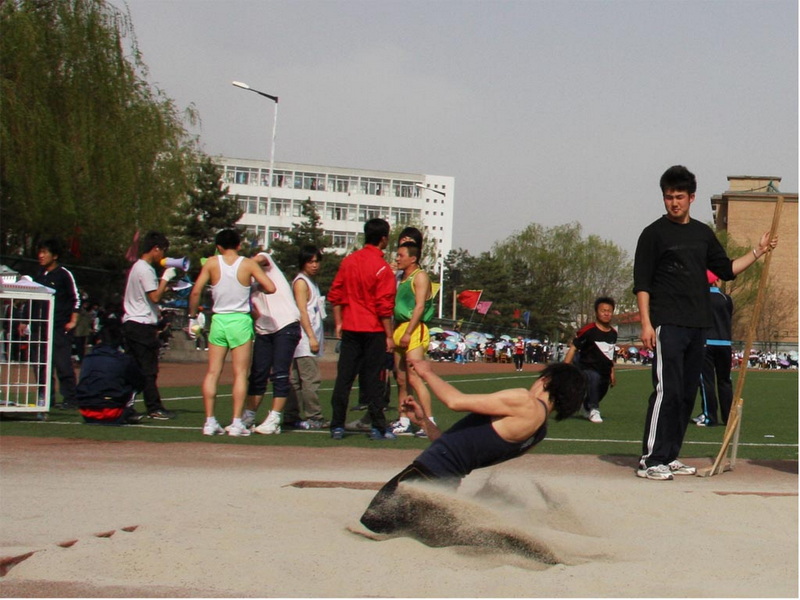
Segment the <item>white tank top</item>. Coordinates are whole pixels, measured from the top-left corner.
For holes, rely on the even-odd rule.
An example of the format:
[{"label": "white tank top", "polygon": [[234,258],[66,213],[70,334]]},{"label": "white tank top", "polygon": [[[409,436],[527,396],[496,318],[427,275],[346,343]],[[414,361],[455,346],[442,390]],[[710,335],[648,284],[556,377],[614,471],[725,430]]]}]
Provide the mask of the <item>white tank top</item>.
[{"label": "white tank top", "polygon": [[249,301],[250,291],[250,285],[244,286],[239,282],[237,277],[238,269],[244,257],[240,257],[231,265],[227,265],[222,256],[218,256],[218,263],[220,267],[220,279],[212,288],[212,294],[214,301],[213,311],[217,314],[240,313],[250,313]]}]

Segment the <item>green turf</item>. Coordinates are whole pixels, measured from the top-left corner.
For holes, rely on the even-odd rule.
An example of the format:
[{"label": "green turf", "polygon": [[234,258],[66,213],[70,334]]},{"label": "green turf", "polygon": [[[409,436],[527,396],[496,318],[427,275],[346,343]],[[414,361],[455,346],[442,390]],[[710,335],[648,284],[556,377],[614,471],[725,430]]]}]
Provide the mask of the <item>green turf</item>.
[{"label": "green turf", "polygon": [[[77,412],[53,410],[46,422],[37,422],[32,414],[2,413],[0,437],[13,435],[108,440],[134,440],[150,442],[195,442],[249,445],[298,445],[320,447],[349,446],[389,448],[424,448],[428,441],[402,436],[394,442],[370,442],[364,434],[349,434],[343,442],[335,442],[324,432],[285,432],[278,436],[253,435],[247,438],[204,437],[199,433],[204,419],[199,387],[161,389],[169,409],[178,411],[179,417],[171,421],[146,421],[141,426],[109,427],[83,425]],[[535,451],[540,453],[638,456],[641,452],[642,427],[651,388],[649,369],[618,369],[617,386],[611,390],[601,405],[604,423],[594,424],[577,417],[558,423],[551,420],[548,437]],[[794,371],[749,371],[743,395],[745,401],[738,456],[743,459],[779,459],[798,460],[798,373]],[[535,376],[515,373],[501,375],[461,375],[446,378],[460,389],[469,392],[490,392],[506,387],[529,387]],[[681,457],[716,457],[723,435],[724,427],[702,428],[691,424],[688,428]],[[222,386],[217,408],[220,423],[227,424],[230,407],[230,387]],[[445,428],[461,417],[435,401],[434,409],[439,425]],[[328,417],[332,382],[324,382],[321,392],[322,405]],[[348,420],[357,418],[362,413],[350,412]],[[388,418],[393,419],[397,413],[389,411]]]}]

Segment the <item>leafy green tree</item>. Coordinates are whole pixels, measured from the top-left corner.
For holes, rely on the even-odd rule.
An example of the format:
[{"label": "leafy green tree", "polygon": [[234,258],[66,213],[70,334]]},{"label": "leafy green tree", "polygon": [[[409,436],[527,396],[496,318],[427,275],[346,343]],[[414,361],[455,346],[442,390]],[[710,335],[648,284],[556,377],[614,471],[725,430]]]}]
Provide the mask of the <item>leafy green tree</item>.
[{"label": "leafy green tree", "polygon": [[194,119],[193,110],[182,116],[169,98],[146,81],[147,71],[135,42],[130,16],[103,0],[62,0],[56,1],[10,0],[0,3],[0,253],[31,253],[40,238],[53,235],[66,239],[80,233],[81,262],[92,266],[117,269],[126,264],[123,257],[135,230],[166,229],[172,213],[189,186],[191,167],[195,161],[194,142],[184,126],[183,118]]},{"label": "leafy green tree", "polygon": [[[177,256],[188,256],[191,260],[193,273],[199,272],[202,258],[213,255],[216,249],[214,243],[217,232],[222,229],[231,228],[243,229],[236,224],[244,213],[239,204],[237,198],[228,196],[229,188],[223,184],[221,168],[207,155],[195,167],[195,184],[188,190],[185,200],[179,206],[170,239],[171,243],[170,254]],[[244,248],[243,253],[248,254],[248,248]]]},{"label": "leafy green tree", "polygon": [[284,239],[274,240],[270,245],[270,250],[275,261],[290,281],[298,269],[298,257],[300,249],[307,245],[313,245],[323,252],[324,257],[316,281],[323,294],[327,292],[333,280],[343,257],[333,252],[324,252],[331,244],[331,237],[325,234],[321,225],[322,221],[313,201],[309,198],[301,204],[301,215],[305,218],[284,234]]}]

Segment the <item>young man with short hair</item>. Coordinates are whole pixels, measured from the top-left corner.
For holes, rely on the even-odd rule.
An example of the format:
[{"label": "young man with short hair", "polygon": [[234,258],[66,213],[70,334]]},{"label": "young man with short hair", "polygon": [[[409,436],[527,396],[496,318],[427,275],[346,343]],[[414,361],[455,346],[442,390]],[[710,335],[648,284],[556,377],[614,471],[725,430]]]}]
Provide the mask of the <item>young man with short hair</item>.
[{"label": "young man with short hair", "polygon": [[166,409],[163,405],[157,383],[159,367],[159,343],[158,332],[159,310],[158,305],[167,289],[168,284],[176,275],[176,269],[172,267],[166,268],[159,281],[154,266],[166,257],[170,242],[161,232],[150,231],[146,234],[140,245],[140,257],[130,269],[125,287],[124,302],[123,331],[125,351],[134,357],[145,377],[143,396],[148,416],[153,419],[164,420],[175,418],[175,413]]},{"label": "young man with short hair", "polygon": [[332,439],[343,440],[349,394],[356,376],[364,392],[372,427],[369,435],[372,440],[390,440],[396,438],[386,427],[386,421],[381,401],[380,374],[387,352],[393,352],[394,346],[391,318],[393,313],[396,288],[394,273],[382,255],[388,244],[390,226],[385,220],[376,218],[368,221],[364,224],[365,246],[343,260],[330,289],[327,299],[332,303],[337,337],[341,339],[341,348],[338,362],[337,375],[331,400],[333,412],[330,428]]},{"label": "young man with short hair", "polygon": [[433,373],[430,362],[410,361],[411,367],[445,406],[454,411],[469,413],[445,432],[441,432],[421,406],[409,395],[403,402],[403,407],[417,425],[425,429],[432,444],[407,467],[392,479],[378,492],[361,518],[362,524],[376,533],[391,533],[403,529],[413,530],[416,525],[424,525],[426,516],[414,510],[396,490],[401,482],[428,481],[450,488],[457,488],[463,478],[475,469],[491,466],[521,456],[546,437],[547,419],[552,413],[559,422],[579,409],[586,387],[585,377],[575,366],[559,363],[549,365],[529,389],[520,388],[472,394],[462,392]]},{"label": "young man with short hair", "polygon": [[[395,344],[394,361],[398,382],[402,381],[404,385],[399,391],[401,401],[405,395],[408,387],[412,389],[429,418],[433,419],[430,393],[424,383],[413,370],[408,370],[408,361],[413,360],[419,361],[424,359],[430,338],[426,322],[432,318],[434,310],[430,279],[426,272],[420,268],[419,263],[421,248],[412,241],[402,242],[397,252],[396,261],[402,277],[398,285],[394,310],[395,331],[393,335]],[[393,426],[392,432],[396,434],[410,432],[411,428],[410,418],[401,409],[399,420]],[[424,436],[424,430],[419,431],[419,436]]]},{"label": "young man with short hair", "polygon": [[[81,304],[81,299],[74,277],[71,272],[58,263],[62,250],[60,241],[48,238],[38,245],[38,261],[41,269],[33,279],[35,282],[55,290],[53,298],[54,306],[52,347],[51,352],[53,368],[50,393],[51,407],[54,407],[55,393],[52,383],[58,377],[63,408],[76,408],[76,398],[75,393],[76,381],[72,361],[72,349],[73,331],[76,327]],[[47,357],[42,354],[45,344],[36,342],[45,340],[47,335],[46,319],[47,315],[43,313],[45,302],[33,302],[34,313],[31,328],[32,352],[34,361],[41,364],[39,371],[40,405],[44,399],[45,379]]]},{"label": "young man with short hair", "polygon": [[[241,423],[242,412],[247,392],[247,380],[251,362],[254,331],[250,310],[251,281],[255,278],[264,293],[270,294],[276,291],[275,285],[254,260],[238,255],[242,240],[236,229],[225,229],[218,232],[215,239],[218,255],[210,257],[203,266],[190,294],[189,303],[189,319],[195,319],[205,284],[211,283],[213,302],[213,317],[209,334],[208,368],[202,387],[206,420],[202,431],[204,435],[249,436],[251,431]],[[234,380],[232,392],[233,404],[232,423],[223,430],[216,418],[214,412],[218,381],[229,350],[231,351]]]},{"label": "young man with short hair", "polygon": [[732,261],[709,226],[690,218],[690,206],[694,202],[697,183],[694,175],[685,166],[672,166],[661,176],[660,185],[666,214],[645,228],[638,239],[634,264],[634,287],[641,319],[641,338],[645,349],[655,351],[652,367],[654,392],[650,395],[643,436],[643,451],[636,476],[652,480],[672,480],[674,475],[694,475],[697,470],[678,460],[686,429],[691,419],[704,353],[705,329],[712,325],[706,271],[711,270],[724,280],[729,281],[777,246],[777,236],[770,238],[770,232],[763,233],[756,248]]},{"label": "young man with short hair", "polygon": [[594,301],[595,320],[579,330],[571,344],[564,361],[569,364],[573,363],[582,369],[588,380],[588,393],[582,407],[582,415],[593,423],[603,423],[599,408],[599,403],[605,397],[609,388],[615,385],[614,353],[618,334],[611,324],[615,306],[614,298],[600,297]]}]

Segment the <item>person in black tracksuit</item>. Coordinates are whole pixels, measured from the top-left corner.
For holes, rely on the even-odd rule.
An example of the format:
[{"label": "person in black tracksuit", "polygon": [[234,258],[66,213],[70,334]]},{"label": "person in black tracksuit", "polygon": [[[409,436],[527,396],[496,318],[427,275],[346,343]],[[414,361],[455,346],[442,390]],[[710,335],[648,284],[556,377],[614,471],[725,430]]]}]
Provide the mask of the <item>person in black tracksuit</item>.
[{"label": "person in black tracksuit", "polygon": [[[58,377],[60,394],[63,400],[62,408],[75,408],[75,375],[72,363],[72,349],[73,331],[76,327],[81,304],[81,299],[74,277],[70,271],[57,263],[62,250],[60,242],[54,238],[40,242],[38,249],[38,262],[42,268],[32,280],[55,291],[53,297],[54,307],[52,344],[50,356],[52,363],[53,378]],[[47,325],[46,302],[36,301],[32,303],[31,335],[32,345],[32,361],[44,365],[48,361],[43,352],[48,330]],[[39,371],[40,400],[43,399],[46,369],[42,366]],[[50,396],[50,407],[55,407],[55,387],[51,385]]]},{"label": "person in black tracksuit", "polygon": [[641,319],[641,338],[646,349],[655,351],[652,366],[653,391],[649,399],[643,438],[643,450],[636,476],[653,480],[672,480],[674,475],[694,475],[697,469],[683,464],[678,459],[687,426],[690,421],[704,355],[705,331],[712,323],[706,271],[711,270],[725,281],[732,279],[777,245],[777,237],[771,237],[769,232],[763,234],[756,248],[731,262],[712,230],[704,224],[689,217],[690,207],[695,198],[696,177],[684,166],[673,166],[662,175],[660,183],[666,214],[645,228],[639,238],[634,259],[634,287]]},{"label": "person in black tracksuit", "polygon": [[521,456],[542,440],[546,436],[548,418],[553,411],[557,421],[567,418],[579,408],[586,391],[586,378],[576,366],[559,363],[548,366],[529,390],[523,388],[502,390],[491,394],[465,394],[433,373],[429,362],[420,360],[408,363],[448,408],[469,413],[444,433],[430,420],[421,405],[411,396],[403,400],[402,407],[414,424],[424,429],[432,444],[407,467],[383,486],[373,499],[361,519],[362,524],[376,533],[389,533],[401,530],[412,530],[424,521],[424,516],[406,497],[397,493],[400,482],[429,481],[451,489],[458,487],[462,478],[475,469],[490,466]]},{"label": "person in black tracksuit", "polygon": [[715,274],[708,270],[713,326],[707,330],[705,355],[701,373],[700,387],[702,411],[694,420],[698,426],[713,426],[720,422],[717,418],[718,396],[721,421],[725,425],[731,409],[733,394],[731,375],[732,353],[732,324],[733,302],[731,297],[719,289],[720,280]]}]

